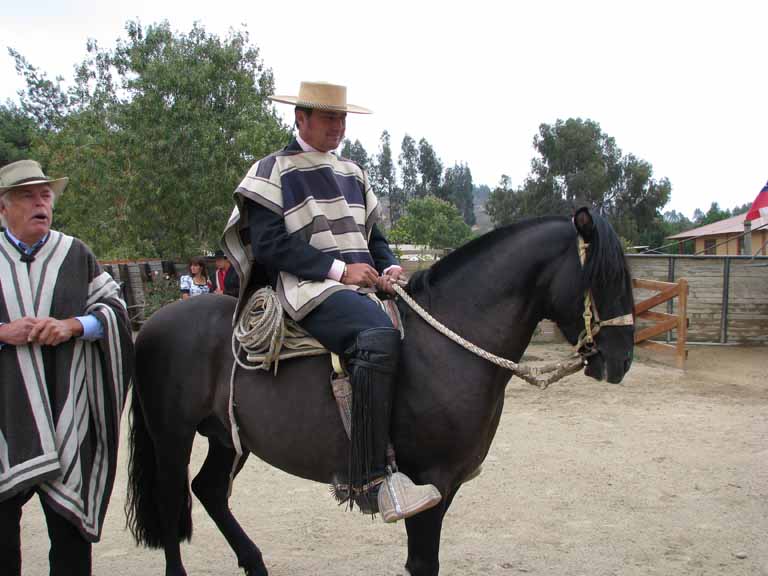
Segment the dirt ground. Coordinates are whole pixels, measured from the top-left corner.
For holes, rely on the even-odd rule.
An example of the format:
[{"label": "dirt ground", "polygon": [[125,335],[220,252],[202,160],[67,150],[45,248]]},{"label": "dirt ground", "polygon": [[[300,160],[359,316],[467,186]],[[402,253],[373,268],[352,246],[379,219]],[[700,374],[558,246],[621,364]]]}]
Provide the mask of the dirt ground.
[{"label": "dirt ground", "polygon": [[[768,575],[768,348],[692,347],[685,372],[642,355],[620,386],[599,383],[576,374],[541,392],[516,379],[507,387],[505,413],[481,476],[461,489],[444,522],[441,552],[441,576],[541,574],[545,575]],[[294,478],[252,458],[236,483],[231,505],[248,532],[263,551],[271,576],[331,574],[342,576],[362,574],[405,575],[406,537],[403,524],[389,525],[338,509],[325,486]],[[101,544],[94,546],[95,576],[160,575],[164,572],[163,552],[136,548],[124,527],[125,449]],[[182,550],[189,576],[241,574],[232,553],[197,501],[193,509],[195,536]],[[47,574],[47,533],[35,499],[27,505],[23,521],[24,575]],[[528,354],[542,360],[563,352],[555,346],[531,346]],[[204,458],[204,444],[196,444],[194,470]]]}]

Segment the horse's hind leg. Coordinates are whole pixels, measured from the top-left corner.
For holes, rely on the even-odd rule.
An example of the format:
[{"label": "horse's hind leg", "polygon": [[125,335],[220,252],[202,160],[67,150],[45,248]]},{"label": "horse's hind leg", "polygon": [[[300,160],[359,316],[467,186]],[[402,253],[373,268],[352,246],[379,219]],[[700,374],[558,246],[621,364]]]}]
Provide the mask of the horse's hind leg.
[{"label": "horse's hind leg", "polygon": [[[247,576],[267,576],[268,573],[259,549],[247,535],[231,512],[228,505],[229,476],[237,454],[233,449],[222,444],[215,436],[210,436],[208,454],[202,467],[192,483],[192,489],[237,556],[239,566],[245,570]],[[240,472],[248,455],[246,452],[238,463],[235,474]]]},{"label": "horse's hind leg", "polygon": [[194,436],[194,431],[190,434],[176,437],[172,443],[166,436],[157,448],[156,454],[157,462],[156,501],[158,508],[162,537],[162,542],[166,563],[166,576],[187,576],[182,563],[180,548],[180,540],[184,539],[189,540],[192,532],[191,519],[191,500],[188,484],[188,468]]}]

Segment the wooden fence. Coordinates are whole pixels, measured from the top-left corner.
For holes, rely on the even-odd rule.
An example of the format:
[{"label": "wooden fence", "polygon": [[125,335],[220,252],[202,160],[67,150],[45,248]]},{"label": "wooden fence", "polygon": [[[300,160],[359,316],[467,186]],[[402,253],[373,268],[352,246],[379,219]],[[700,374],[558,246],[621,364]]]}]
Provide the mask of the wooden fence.
[{"label": "wooden fence", "polygon": [[[687,280],[682,279],[675,283],[641,279],[633,279],[633,286],[636,290],[654,293],[647,298],[636,303],[634,308],[636,321],[635,344],[640,347],[667,354],[674,354],[676,358],[676,363],[679,368],[684,368],[687,357],[687,334],[688,326],[687,307],[688,285]],[[671,310],[673,298],[677,298],[677,313],[662,312],[651,310],[668,302]],[[676,331],[676,344],[672,344],[650,340],[665,334]]]}]

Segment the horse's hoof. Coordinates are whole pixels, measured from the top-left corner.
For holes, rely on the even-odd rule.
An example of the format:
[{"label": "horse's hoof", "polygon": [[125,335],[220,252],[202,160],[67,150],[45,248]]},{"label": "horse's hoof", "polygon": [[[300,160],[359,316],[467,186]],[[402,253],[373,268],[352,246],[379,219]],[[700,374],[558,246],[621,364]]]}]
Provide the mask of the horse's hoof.
[{"label": "horse's hoof", "polygon": [[258,548],[250,554],[250,558],[240,566],[244,569],[245,576],[268,576],[268,571],[263,561],[263,558]]}]

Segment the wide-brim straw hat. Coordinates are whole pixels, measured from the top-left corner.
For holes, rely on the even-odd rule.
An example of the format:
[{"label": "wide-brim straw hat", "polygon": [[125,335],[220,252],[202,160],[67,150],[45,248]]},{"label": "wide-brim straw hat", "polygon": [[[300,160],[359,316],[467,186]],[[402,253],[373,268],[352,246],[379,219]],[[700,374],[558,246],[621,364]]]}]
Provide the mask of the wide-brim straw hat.
[{"label": "wide-brim straw hat", "polygon": [[0,169],[0,196],[11,190],[22,187],[37,184],[49,184],[56,198],[62,193],[68,184],[69,178],[65,177],[56,179],[50,178],[45,175],[39,163],[33,160],[21,160],[8,164]]},{"label": "wide-brim straw hat", "polygon": [[290,104],[301,107],[314,109],[361,114],[371,114],[372,110],[359,106],[347,103],[347,90],[345,86],[322,82],[312,82],[302,81],[298,96],[276,95],[268,97],[272,101]]}]

